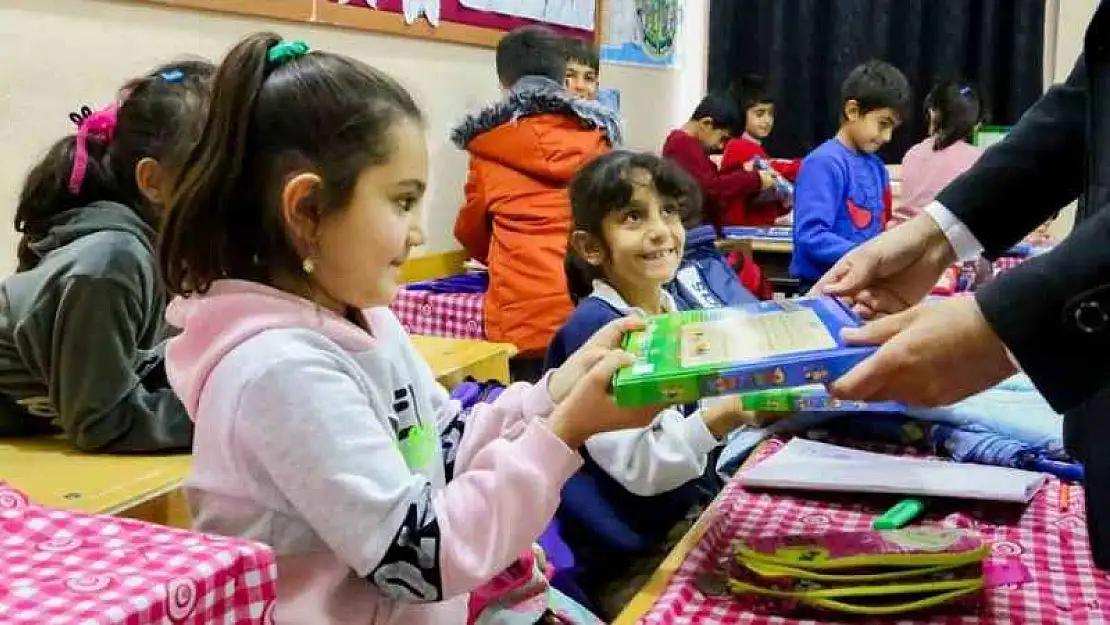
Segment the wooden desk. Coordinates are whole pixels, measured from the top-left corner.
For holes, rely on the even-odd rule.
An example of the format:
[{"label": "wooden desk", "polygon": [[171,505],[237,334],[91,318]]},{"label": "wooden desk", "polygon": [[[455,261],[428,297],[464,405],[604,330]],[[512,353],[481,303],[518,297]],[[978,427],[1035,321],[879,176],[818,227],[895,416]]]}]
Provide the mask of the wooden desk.
[{"label": "wooden desk", "polygon": [[[646,615],[666,590],[671,578],[678,570],[691,552],[708,530],[710,521],[714,518],[714,509],[717,504],[716,498],[702,513],[686,533],[657,568],[648,581],[610,625],[633,625]],[[754,458],[759,457],[768,441],[764,441],[755,448],[737,470],[737,474],[750,466]]]},{"label": "wooden desk", "polygon": [[430,365],[440,383],[449,388],[457,384],[469,375],[480,380],[491,379],[509,383],[509,360],[517,351],[514,345],[488,342],[413,335],[411,338],[417,349]]},{"label": "wooden desk", "polygon": [[[62,439],[53,436],[21,439],[0,439],[0,478],[26,493],[36,502],[47,506],[91,513],[117,515],[178,527],[189,527],[189,514],[179,487],[190,471],[191,459],[189,455],[93,455],[79,452]],[[479,379],[495,379],[507,382],[509,378],[508,360],[516,351],[512,345],[431,337],[413,336],[416,348],[430,364],[438,380],[446,386],[451,386],[469,375]]]},{"label": "wooden desk", "polygon": [[790,255],[793,251],[793,242],[789,240],[774,240],[757,239],[753,240],[748,240],[751,249],[753,253],[783,254]]},{"label": "wooden desk", "polygon": [[709,506],[660,564],[644,586],[632,599],[612,623],[612,625],[633,625],[643,618],[664,593],[671,578],[678,570],[688,555],[698,543],[708,529],[708,520],[711,516],[712,506]]},{"label": "wooden desk", "polygon": [[186,526],[189,518],[177,489],[190,470],[190,455],[120,456],[84,454],[60,438],[50,437],[37,438],[0,440],[0,478],[29,495],[35,502],[48,506],[91,513],[119,515],[175,526]]}]

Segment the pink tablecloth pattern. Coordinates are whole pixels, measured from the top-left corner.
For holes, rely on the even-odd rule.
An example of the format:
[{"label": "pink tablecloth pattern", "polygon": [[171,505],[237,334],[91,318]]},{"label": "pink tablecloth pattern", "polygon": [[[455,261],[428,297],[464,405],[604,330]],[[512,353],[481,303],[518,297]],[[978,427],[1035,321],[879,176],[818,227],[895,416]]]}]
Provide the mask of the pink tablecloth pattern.
[{"label": "pink tablecloth pattern", "polygon": [[463,293],[435,293],[409,290],[401,288],[391,306],[392,310],[408,333],[423,335],[462,339],[484,340],[486,338],[484,326],[484,298],[483,294]]},{"label": "pink tablecloth pattern", "polygon": [[993,263],[994,272],[996,276],[1015,267],[1025,260],[1023,258],[1011,256],[1004,256],[996,259]]},{"label": "pink tablecloth pattern", "polygon": [[[942,526],[975,529],[991,542],[995,557],[1019,559],[1031,573],[1032,581],[1018,586],[1001,586],[988,590],[980,614],[965,616],[942,616],[901,623],[1084,625],[1110,624],[1110,576],[1094,568],[1088,547],[1083,496],[1080,488],[1072,484],[1066,512],[1060,502],[1061,483],[1053,479],[1025,510],[974,504],[936,512],[925,521]],[[709,529],[683,562],[652,609],[641,619],[641,623],[657,625],[681,625],[699,623],[727,625],[816,625],[824,621],[803,621],[742,611],[734,601],[706,597],[694,587],[699,576],[714,569],[737,537],[771,533],[817,533],[827,531],[865,531],[882,508],[852,502],[852,498],[808,499],[800,496],[747,492],[734,481],[728,484],[708,512],[712,519]],[[776,440],[765,445],[756,458],[765,458],[783,444]]]},{"label": "pink tablecloth pattern", "polygon": [[277,574],[272,552],[264,546],[242,540],[208,536],[131,520],[43,508],[33,503],[23,494],[0,481],[0,623],[48,625],[153,624],[272,624]]}]

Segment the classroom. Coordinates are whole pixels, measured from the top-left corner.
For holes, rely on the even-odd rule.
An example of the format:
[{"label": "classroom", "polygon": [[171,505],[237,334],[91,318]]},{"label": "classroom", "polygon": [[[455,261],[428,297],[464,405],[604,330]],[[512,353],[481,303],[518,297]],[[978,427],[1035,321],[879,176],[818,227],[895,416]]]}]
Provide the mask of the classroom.
[{"label": "classroom", "polygon": [[1110,159],[1105,158],[1110,10],[1095,0],[822,0],[0,0],[0,200],[11,225],[0,231],[0,382],[0,624],[194,623],[364,625],[960,623],[1110,623],[1110,454],[1110,424],[1110,280]]}]

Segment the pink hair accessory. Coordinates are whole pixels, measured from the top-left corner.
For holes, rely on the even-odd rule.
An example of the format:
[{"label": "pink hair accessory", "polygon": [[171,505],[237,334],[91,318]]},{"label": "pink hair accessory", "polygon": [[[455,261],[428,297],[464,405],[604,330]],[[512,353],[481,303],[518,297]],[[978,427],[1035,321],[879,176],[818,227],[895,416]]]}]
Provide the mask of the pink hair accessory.
[{"label": "pink hair accessory", "polygon": [[88,160],[87,139],[91,136],[100,140],[107,142],[112,140],[116,127],[119,103],[114,103],[95,112],[85,105],[79,111],[70,113],[69,117],[78,127],[73,166],[68,186],[70,193],[76,195],[80,192],[87,168]]}]

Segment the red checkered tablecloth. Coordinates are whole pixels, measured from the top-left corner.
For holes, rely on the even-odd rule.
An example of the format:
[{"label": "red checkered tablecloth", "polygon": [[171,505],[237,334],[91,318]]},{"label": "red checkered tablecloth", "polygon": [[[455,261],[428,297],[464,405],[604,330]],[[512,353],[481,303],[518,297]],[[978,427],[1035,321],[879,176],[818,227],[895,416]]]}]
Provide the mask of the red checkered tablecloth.
[{"label": "red checkered tablecloth", "polygon": [[[1001,586],[988,590],[981,613],[972,617],[937,616],[929,620],[905,621],[901,623],[1083,625],[1110,624],[1110,576],[1095,569],[1089,554],[1082,491],[1073,485],[1066,513],[1059,510],[1060,483],[1053,479],[1023,511],[1012,508],[969,504],[958,511],[942,511],[926,521],[948,527],[975,529],[992,542],[995,556],[1019,559],[1030,571],[1033,581],[1014,587]],[[851,498],[814,500],[790,495],[747,492],[733,480],[727,485],[708,512],[709,528],[685,559],[654,606],[639,622],[647,624],[681,625],[699,623],[734,625],[816,625],[825,621],[804,621],[744,612],[728,598],[708,598],[694,588],[696,579],[715,568],[736,538],[754,534],[779,533],[817,533],[827,531],[866,531],[881,508],[851,502]],[[775,440],[762,447],[757,458],[764,458],[780,448],[783,442]]]},{"label": "red checkered tablecloth", "polygon": [[276,566],[269,548],[243,540],[215,537],[124,519],[43,508],[29,501],[22,493],[0,482],[0,522],[4,530],[0,537],[0,623],[45,625],[158,624],[272,624],[275,595]]},{"label": "red checkered tablecloth", "polygon": [[994,273],[997,275],[1015,267],[1025,260],[1024,258],[1009,256],[1004,256],[996,259],[993,263]]},{"label": "red checkered tablecloth", "polygon": [[482,340],[486,339],[484,327],[484,296],[480,294],[465,294],[455,293],[447,294],[408,290],[401,288],[391,307],[394,313],[409,334],[414,334],[452,338]]}]

